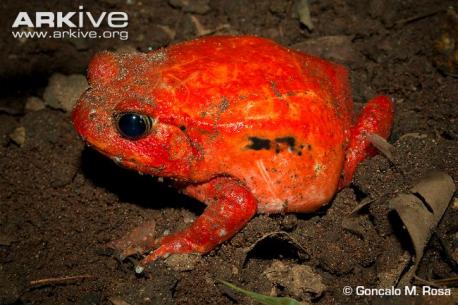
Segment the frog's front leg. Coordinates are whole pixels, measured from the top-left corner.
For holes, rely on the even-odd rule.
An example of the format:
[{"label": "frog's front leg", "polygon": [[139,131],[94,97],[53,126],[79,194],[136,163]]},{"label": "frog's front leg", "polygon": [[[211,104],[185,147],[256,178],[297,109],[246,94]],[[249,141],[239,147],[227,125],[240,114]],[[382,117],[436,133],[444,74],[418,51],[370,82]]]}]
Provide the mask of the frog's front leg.
[{"label": "frog's front leg", "polygon": [[250,191],[244,187],[241,183],[231,178],[225,177],[220,177],[199,185],[190,185],[184,189],[184,193],[199,200],[203,201],[208,205],[203,213],[189,227],[184,230],[162,238],[160,242],[160,246],[143,259],[137,267],[136,272],[142,272],[147,264],[157,259],[157,258],[176,253],[205,253],[210,251],[219,244],[230,238],[242,228],[255,215],[257,208],[257,201]]},{"label": "frog's front leg", "polygon": [[341,179],[339,183],[339,189],[340,189],[346,186],[351,182],[353,175],[356,170],[357,165],[367,157],[375,154],[376,150],[372,145],[368,137],[369,134],[376,134],[386,139],[390,134],[391,129],[393,122],[393,113],[394,109],[390,98],[383,96],[379,96],[372,99],[366,104],[358,118],[356,124],[352,127],[343,170]]}]

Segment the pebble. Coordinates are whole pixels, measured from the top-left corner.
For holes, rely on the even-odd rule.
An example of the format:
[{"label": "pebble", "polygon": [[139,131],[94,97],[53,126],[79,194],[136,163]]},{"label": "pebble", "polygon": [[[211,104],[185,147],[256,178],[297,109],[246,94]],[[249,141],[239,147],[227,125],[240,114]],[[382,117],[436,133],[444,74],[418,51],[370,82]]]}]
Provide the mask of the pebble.
[{"label": "pebble", "polygon": [[26,129],[23,127],[17,127],[13,132],[9,134],[10,139],[19,146],[21,147],[25,144],[26,138]]},{"label": "pebble", "polygon": [[49,84],[45,90],[43,97],[45,104],[53,108],[63,110],[67,112],[70,112],[84,91],[88,88],[88,84],[85,75],[74,74],[66,76],[62,74],[57,73],[53,74],[49,80]]},{"label": "pebble", "polygon": [[28,97],[26,101],[25,108],[26,112],[33,112],[41,110],[45,108],[45,106],[44,102],[40,98],[32,96],[33,97]]}]

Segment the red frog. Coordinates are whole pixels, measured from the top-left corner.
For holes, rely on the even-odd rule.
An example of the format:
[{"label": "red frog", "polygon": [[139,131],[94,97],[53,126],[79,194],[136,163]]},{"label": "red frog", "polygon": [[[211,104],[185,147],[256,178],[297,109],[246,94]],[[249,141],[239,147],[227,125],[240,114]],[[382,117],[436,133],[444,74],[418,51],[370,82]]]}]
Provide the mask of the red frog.
[{"label": "red frog", "polygon": [[150,248],[156,248],[143,259],[136,270],[140,273],[147,264],[161,257],[176,253],[206,253],[241,230],[256,213],[312,212],[329,202],[337,191],[349,184],[357,166],[363,160],[376,152],[367,137],[372,133],[385,138],[389,136],[393,118],[393,104],[387,96],[377,96],[366,104],[357,120],[353,123],[353,104],[347,68],[310,55],[285,48],[271,40],[250,36],[217,36],[196,39],[174,45],[148,53],[118,54],[103,52],[96,55],[89,64],[88,77],[90,87],[74,108],[72,116],[75,128],[85,141],[122,166],[155,176],[172,178],[183,193],[205,203],[207,208],[187,229],[159,239]]}]

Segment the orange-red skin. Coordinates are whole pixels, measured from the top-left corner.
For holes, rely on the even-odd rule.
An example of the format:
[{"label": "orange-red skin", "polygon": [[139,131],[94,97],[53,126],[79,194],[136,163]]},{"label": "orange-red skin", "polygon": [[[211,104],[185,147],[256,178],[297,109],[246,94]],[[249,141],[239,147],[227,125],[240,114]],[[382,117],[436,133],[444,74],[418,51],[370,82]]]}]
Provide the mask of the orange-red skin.
[{"label": "orange-red skin", "polygon": [[[146,54],[117,55],[106,52],[97,54],[89,65],[88,74],[90,88],[82,97],[73,112],[74,125],[80,135],[99,150],[122,165],[151,175],[171,177],[178,180],[187,194],[207,203],[218,197],[217,203],[219,208],[234,204],[233,198],[221,198],[218,190],[225,186],[236,194],[240,194],[240,201],[253,202],[230,217],[222,226],[231,232],[199,249],[195,247],[188,251],[167,249],[155,255],[154,259],[166,253],[177,252],[206,252],[220,242],[229,238],[247,222],[255,212],[311,212],[330,201],[335,192],[349,183],[358,163],[375,152],[365,137],[366,133],[377,133],[383,137],[388,137],[392,123],[393,106],[388,97],[380,96],[370,101],[353,127],[353,104],[347,71],[343,66],[312,56],[285,48],[269,40],[250,36],[215,36],[185,42]],[[116,129],[115,114],[126,111],[143,113],[155,119],[152,134],[134,141],[122,137]],[[206,225],[194,225],[200,230]]]}]

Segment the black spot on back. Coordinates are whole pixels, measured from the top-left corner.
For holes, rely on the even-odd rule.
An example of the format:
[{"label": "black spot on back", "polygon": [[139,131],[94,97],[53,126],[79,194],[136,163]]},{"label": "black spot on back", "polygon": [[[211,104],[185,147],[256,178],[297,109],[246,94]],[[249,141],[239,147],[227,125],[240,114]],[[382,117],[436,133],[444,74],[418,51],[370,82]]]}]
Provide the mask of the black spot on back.
[{"label": "black spot on back", "polygon": [[291,150],[294,150],[296,142],[295,138],[291,136],[287,136],[287,137],[276,138],[275,141],[276,143],[287,144]]},{"label": "black spot on back", "polygon": [[271,147],[271,141],[268,139],[261,138],[257,137],[249,137],[249,139],[251,142],[250,144],[246,146],[248,149],[257,150],[263,150],[261,149],[269,150]]}]

